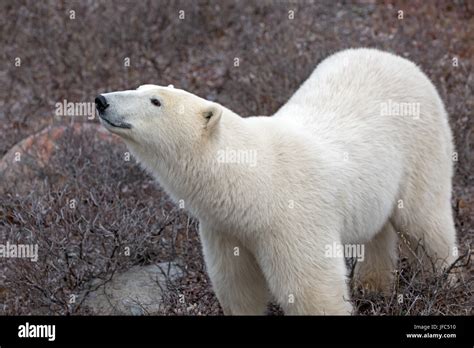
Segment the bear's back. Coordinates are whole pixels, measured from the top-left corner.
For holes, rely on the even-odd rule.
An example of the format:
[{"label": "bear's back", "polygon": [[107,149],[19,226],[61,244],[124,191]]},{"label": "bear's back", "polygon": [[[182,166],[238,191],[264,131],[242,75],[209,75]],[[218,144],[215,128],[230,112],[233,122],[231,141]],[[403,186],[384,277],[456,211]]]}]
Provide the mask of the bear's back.
[{"label": "bear's back", "polygon": [[405,152],[420,151],[420,141],[424,147],[438,140],[442,144],[451,144],[451,134],[443,104],[434,86],[426,76],[414,63],[390,53],[365,48],[345,50],[335,54],[322,61],[314,71],[289,100],[274,116],[282,121],[301,125],[304,130],[313,134],[315,138],[337,143],[344,143],[351,147],[351,152],[368,150],[364,146],[381,146],[385,144],[392,147],[399,143],[404,144],[398,151]]}]

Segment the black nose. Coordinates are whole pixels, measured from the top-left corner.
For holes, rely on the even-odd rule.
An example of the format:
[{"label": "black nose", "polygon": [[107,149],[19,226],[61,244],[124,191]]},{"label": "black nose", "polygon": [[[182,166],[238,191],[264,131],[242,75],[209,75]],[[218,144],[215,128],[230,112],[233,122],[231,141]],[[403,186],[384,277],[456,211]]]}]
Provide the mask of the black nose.
[{"label": "black nose", "polygon": [[109,105],[106,100],[104,96],[102,95],[100,95],[96,97],[95,100],[96,107],[99,113],[103,113],[105,110]]}]

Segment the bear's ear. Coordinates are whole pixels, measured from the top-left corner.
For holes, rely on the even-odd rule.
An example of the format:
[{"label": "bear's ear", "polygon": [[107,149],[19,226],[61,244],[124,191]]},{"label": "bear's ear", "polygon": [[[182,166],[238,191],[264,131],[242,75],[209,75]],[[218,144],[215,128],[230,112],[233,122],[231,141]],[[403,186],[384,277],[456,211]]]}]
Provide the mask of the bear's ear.
[{"label": "bear's ear", "polygon": [[215,128],[219,121],[221,117],[223,111],[222,107],[218,104],[214,103],[210,103],[204,110],[202,113],[202,115],[204,119],[204,128],[208,130],[212,130]]}]

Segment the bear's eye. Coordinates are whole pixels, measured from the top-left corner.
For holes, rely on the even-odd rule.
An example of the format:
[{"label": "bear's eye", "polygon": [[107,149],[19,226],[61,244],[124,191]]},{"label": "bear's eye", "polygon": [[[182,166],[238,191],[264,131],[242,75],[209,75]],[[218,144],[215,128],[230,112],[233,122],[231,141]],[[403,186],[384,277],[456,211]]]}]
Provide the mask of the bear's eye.
[{"label": "bear's eye", "polygon": [[159,100],[155,98],[153,98],[151,99],[150,100],[153,105],[160,107],[158,106],[161,106],[161,104]]}]

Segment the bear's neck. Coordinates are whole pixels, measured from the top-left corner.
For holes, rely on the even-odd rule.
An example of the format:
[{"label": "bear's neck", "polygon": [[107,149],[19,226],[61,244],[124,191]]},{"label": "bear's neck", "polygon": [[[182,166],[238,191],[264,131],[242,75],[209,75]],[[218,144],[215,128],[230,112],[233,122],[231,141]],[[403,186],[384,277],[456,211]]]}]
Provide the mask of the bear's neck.
[{"label": "bear's neck", "polygon": [[268,123],[265,127],[257,127],[267,117],[245,119],[226,109],[214,134],[191,153],[183,154],[179,160],[170,160],[167,164],[162,166],[158,165],[154,173],[161,185],[178,205],[189,211],[200,220],[225,228],[238,224],[245,223],[246,213],[250,207],[258,201],[259,205],[265,203],[258,195],[269,182],[261,176],[271,175],[271,155],[266,151],[272,147],[267,142]]}]

